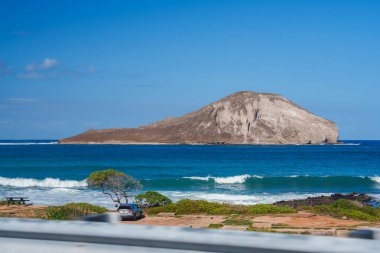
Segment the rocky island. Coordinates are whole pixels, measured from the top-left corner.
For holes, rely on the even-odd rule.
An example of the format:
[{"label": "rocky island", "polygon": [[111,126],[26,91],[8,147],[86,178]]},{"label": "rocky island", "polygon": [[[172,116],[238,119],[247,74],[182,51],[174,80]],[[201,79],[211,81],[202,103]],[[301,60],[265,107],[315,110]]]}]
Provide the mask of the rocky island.
[{"label": "rocky island", "polygon": [[109,143],[116,144],[120,143],[141,144],[274,144],[333,144],[338,142],[338,129],[335,123],[311,113],[285,98],[276,94],[260,93],[244,91],[232,94],[200,109],[182,116],[159,121],[149,125],[136,128],[125,128],[94,130],[90,130],[75,136],[59,140],[60,143],[81,143],[86,144],[95,143]]}]

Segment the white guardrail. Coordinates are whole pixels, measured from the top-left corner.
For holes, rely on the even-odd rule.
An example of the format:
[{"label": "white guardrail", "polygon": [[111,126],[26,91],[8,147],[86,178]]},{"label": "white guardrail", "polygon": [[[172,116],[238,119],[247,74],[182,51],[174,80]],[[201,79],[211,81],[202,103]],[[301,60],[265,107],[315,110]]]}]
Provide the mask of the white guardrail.
[{"label": "white guardrail", "polygon": [[[316,236],[295,235],[220,230],[198,229],[171,227],[135,225],[100,222],[78,221],[56,221],[0,218],[0,253],[31,253],[35,252],[42,253],[68,253],[129,252],[160,252],[164,253],[179,252],[204,252],[243,253],[247,252],[254,253],[312,253],[333,253],[337,252],[346,253],[371,253],[380,252],[380,240],[374,240],[351,238],[340,238]],[[380,231],[364,232],[365,237],[370,237],[380,239]],[[358,236],[363,237],[359,232]]]}]

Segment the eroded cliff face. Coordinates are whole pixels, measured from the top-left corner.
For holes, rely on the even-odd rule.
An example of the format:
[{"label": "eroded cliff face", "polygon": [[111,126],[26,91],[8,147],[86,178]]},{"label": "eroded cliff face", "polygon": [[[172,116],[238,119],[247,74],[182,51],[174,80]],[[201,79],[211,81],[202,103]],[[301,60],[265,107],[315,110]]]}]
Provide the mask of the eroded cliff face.
[{"label": "eroded cliff face", "polygon": [[69,138],[59,141],[63,143],[190,143],[235,144],[309,144],[336,143],[338,138],[338,130],[336,124],[313,114],[303,109],[280,95],[250,92],[238,92],[213,103],[196,111],[177,118],[172,118],[154,123],[144,127],[129,129],[116,129],[94,130]]}]

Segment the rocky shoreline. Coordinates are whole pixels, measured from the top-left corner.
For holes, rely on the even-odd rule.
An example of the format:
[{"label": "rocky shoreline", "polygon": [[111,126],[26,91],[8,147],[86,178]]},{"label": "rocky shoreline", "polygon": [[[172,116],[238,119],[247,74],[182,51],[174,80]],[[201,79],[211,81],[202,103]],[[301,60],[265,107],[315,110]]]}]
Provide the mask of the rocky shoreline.
[{"label": "rocky shoreline", "polygon": [[289,206],[294,208],[298,208],[304,206],[309,206],[328,205],[333,203],[338,200],[343,199],[354,201],[361,205],[378,206],[379,202],[375,201],[374,198],[366,194],[358,193],[352,193],[350,194],[333,194],[329,196],[323,196],[325,195],[314,197],[309,197],[305,199],[300,199],[284,201],[279,201],[274,203],[274,205],[283,206]]}]

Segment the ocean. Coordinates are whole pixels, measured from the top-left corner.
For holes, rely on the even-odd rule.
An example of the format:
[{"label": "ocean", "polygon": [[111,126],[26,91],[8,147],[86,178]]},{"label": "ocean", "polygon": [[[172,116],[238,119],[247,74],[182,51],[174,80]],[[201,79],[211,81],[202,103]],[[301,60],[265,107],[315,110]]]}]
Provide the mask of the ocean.
[{"label": "ocean", "polygon": [[0,198],[6,196],[22,196],[29,197],[35,205],[58,205],[70,202],[87,202],[112,208],[113,204],[102,192],[87,189],[86,178],[91,172],[111,168],[122,171],[140,180],[144,186],[142,191],[152,190],[161,192],[175,201],[184,198],[243,204],[272,203],[276,201],[337,193],[348,193],[355,192],[368,194],[380,199],[380,141],[345,141],[345,144],[335,145],[274,146],[224,145],[68,145],[62,145],[53,140],[23,140],[21,141],[0,141]]}]

